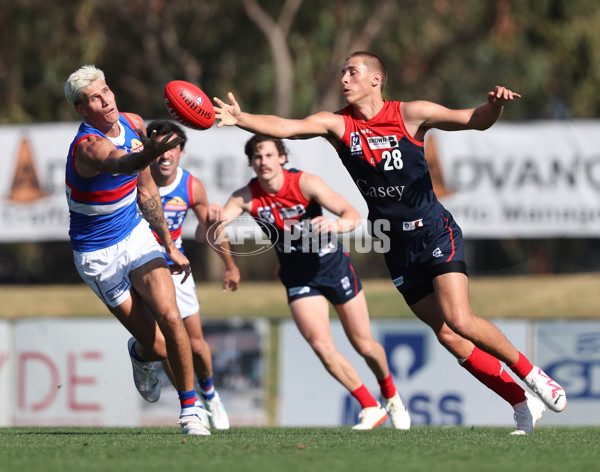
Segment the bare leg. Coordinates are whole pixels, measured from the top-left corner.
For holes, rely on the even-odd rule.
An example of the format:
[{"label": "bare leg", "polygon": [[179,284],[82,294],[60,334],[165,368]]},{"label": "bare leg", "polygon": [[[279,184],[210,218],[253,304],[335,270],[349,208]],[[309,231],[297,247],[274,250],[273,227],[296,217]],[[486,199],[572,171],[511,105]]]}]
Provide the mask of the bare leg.
[{"label": "bare leg", "polygon": [[334,305],[349,340],[355,349],[365,360],[369,367],[375,375],[377,379],[382,380],[388,376],[390,372],[384,348],[380,343],[376,342],[372,335],[371,330],[368,310],[364,292],[361,290],[356,297],[341,305]]},{"label": "bare leg", "polygon": [[[187,391],[194,390],[194,382],[193,363],[190,343],[176,304],[174,287],[171,275],[163,259],[155,259],[130,273],[130,278],[133,286],[153,315],[163,335],[167,353],[175,380],[180,390]],[[141,340],[140,341],[147,349],[151,348]]]},{"label": "bare leg", "polygon": [[[200,379],[205,379],[213,376],[212,363],[212,354],[210,348],[203,335],[199,313],[183,318],[184,325],[189,337],[192,350],[194,369],[196,376]],[[162,363],[164,369],[172,384],[177,388],[169,362],[165,360]]]},{"label": "bare leg", "polygon": [[489,321],[474,315],[470,305],[468,293],[468,277],[461,273],[448,273],[438,276],[433,280],[435,295],[440,307],[444,321],[453,331],[474,344],[482,350],[490,354],[508,365],[514,365],[519,360],[519,353],[502,332]]},{"label": "bare leg", "polygon": [[321,296],[313,296],[295,300],[290,305],[292,316],[300,332],[317,355],[328,372],[351,392],[360,387],[362,383],[356,371],[346,358],[337,351],[333,341],[329,320],[329,309],[327,300]]}]

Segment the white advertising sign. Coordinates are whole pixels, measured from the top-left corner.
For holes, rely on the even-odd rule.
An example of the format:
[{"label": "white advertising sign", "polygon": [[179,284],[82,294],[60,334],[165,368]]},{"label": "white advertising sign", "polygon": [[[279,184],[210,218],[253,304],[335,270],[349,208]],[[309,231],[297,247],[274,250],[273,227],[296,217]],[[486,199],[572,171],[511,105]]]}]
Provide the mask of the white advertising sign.
[{"label": "white advertising sign", "polygon": [[[600,232],[600,142],[595,138],[600,132],[600,121],[532,122],[515,124],[497,123],[487,131],[442,132],[435,130],[430,133],[426,146],[427,159],[433,169],[434,187],[441,201],[452,212],[467,238],[560,237],[598,237]],[[68,213],[64,190],[64,166],[69,145],[77,130],[78,123],[0,126],[0,139],[4,145],[7,172],[0,174],[0,195],[6,202],[0,209],[0,242],[31,240],[64,240],[68,238]],[[203,131],[187,129],[188,141],[181,165],[204,182],[210,202],[223,204],[234,190],[246,184],[253,174],[247,163],[243,147],[251,134],[236,128],[213,128]],[[305,141],[285,140],[289,150],[289,166],[319,175],[334,190],[344,196],[367,218],[366,204],[331,146],[322,137]],[[184,225],[184,237],[192,237],[196,223],[191,216]]]},{"label": "white advertising sign", "polygon": [[10,326],[7,321],[0,319],[0,427],[5,427],[10,425],[11,417],[11,409],[7,406],[11,404],[10,395],[12,391],[11,386],[14,384],[10,361],[11,345]]},{"label": "white advertising sign", "polygon": [[134,426],[137,422],[139,407],[138,394],[133,384],[130,364],[127,354],[128,332],[115,320],[69,320],[37,319],[18,322],[15,326],[15,342],[12,361],[15,373],[14,390],[15,394],[14,425],[19,426],[73,425],[78,426]]},{"label": "white advertising sign", "polygon": [[[65,320],[40,318],[13,322],[0,320],[0,426],[171,426],[176,428],[180,409],[178,397],[163,371],[159,369],[162,386],[161,399],[155,403],[146,403],[136,390],[132,378],[132,369],[127,350],[127,341],[130,336],[123,326],[114,319],[75,319]],[[203,321],[204,335],[212,350],[215,385],[226,407],[232,425],[265,425],[267,421],[265,378],[268,323],[264,320]]]},{"label": "white advertising sign", "polygon": [[568,425],[573,424],[597,426],[600,422],[600,323],[591,321],[573,321],[551,322],[536,322],[536,357],[547,374],[558,382],[567,392],[568,404],[564,412],[560,414],[544,414],[544,424]]},{"label": "white advertising sign", "polygon": [[512,124],[498,123],[486,131],[436,132],[427,146],[428,153],[437,155],[445,194],[441,201],[452,213],[467,238],[558,237],[598,237],[600,233],[600,142],[597,138],[600,131],[599,121],[579,121],[573,122],[554,121]]},{"label": "white advertising sign", "polygon": [[[410,413],[413,425],[484,425],[513,426],[513,410],[511,406],[472,377],[437,341],[430,328],[421,322],[408,320],[386,321],[371,321],[373,336],[382,344],[386,352],[395,384]],[[324,368],[300,334],[292,320],[282,323],[280,330],[279,399],[279,424],[283,426],[329,426],[354,425],[361,406]],[[380,389],[373,374],[367,367],[365,362],[350,345],[338,320],[333,320],[331,326],[336,347],[356,369],[363,383],[377,399],[381,401]],[[494,323],[502,330],[517,348],[526,352],[529,324],[524,321],[499,320]]]}]

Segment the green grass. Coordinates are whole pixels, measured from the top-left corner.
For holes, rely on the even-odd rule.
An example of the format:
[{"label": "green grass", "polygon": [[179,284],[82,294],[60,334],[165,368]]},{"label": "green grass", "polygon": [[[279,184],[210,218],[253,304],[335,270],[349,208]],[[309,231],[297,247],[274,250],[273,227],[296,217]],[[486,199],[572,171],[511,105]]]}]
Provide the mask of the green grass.
[{"label": "green grass", "polygon": [[348,428],[255,428],[246,427],[216,432],[210,437],[185,437],[174,428],[0,428],[0,472],[6,472],[133,471],[171,471],[184,470],[266,472],[322,471],[333,472],[395,470],[406,472],[415,471],[538,471],[553,472],[596,470],[600,461],[600,427],[540,427],[533,436],[508,436],[509,428],[416,427],[407,432],[384,428],[366,432],[353,431]]}]

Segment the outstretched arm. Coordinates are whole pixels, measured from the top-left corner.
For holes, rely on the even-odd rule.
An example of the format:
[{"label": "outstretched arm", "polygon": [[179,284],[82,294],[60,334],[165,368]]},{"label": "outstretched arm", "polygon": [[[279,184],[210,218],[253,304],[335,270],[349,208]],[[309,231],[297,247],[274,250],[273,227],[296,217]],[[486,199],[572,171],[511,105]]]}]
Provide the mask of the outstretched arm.
[{"label": "outstretched arm", "polygon": [[497,86],[488,93],[486,102],[476,108],[453,110],[431,102],[423,101],[403,102],[401,110],[409,134],[419,140],[423,140],[425,132],[430,129],[439,129],[449,131],[474,129],[479,130],[485,130],[492,126],[500,116],[506,103],[522,96],[505,87]]},{"label": "outstretched arm", "polygon": [[320,136],[332,140],[340,140],[344,131],[344,121],[342,117],[329,112],[320,112],[299,120],[282,118],[274,115],[257,115],[243,112],[233,94],[228,92],[229,105],[215,96],[215,119],[220,120],[217,127],[228,126],[235,126],[251,132],[282,139],[307,139]]}]

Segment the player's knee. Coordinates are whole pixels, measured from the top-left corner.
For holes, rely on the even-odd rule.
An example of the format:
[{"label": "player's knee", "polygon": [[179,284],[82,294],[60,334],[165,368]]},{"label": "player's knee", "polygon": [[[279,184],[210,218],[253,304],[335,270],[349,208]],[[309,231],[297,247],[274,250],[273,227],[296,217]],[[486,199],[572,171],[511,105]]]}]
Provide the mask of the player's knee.
[{"label": "player's knee", "polygon": [[182,320],[178,311],[176,310],[170,310],[162,313],[155,318],[162,332],[167,336],[171,333],[176,333],[178,330],[185,329]]},{"label": "player's knee", "polygon": [[376,343],[371,340],[360,340],[352,342],[357,353],[364,358],[373,358],[375,355],[375,351]]},{"label": "player's knee", "polygon": [[205,349],[209,349],[209,348],[204,339],[205,338],[190,338],[190,342],[193,355],[201,356]]},{"label": "player's knee", "polygon": [[[447,320],[447,323],[452,332],[464,338],[470,339],[471,335],[471,331],[474,324],[471,319],[468,313],[458,313],[453,316]],[[450,338],[450,333],[444,333],[444,335]]]},{"label": "player's knee", "polygon": [[450,329],[451,328],[445,327],[447,328],[440,331],[441,332],[436,333],[439,343],[444,347],[451,352],[455,352],[459,347],[464,340],[461,336]]},{"label": "player's knee", "polygon": [[327,359],[336,353],[336,349],[333,343],[327,341],[317,340],[310,340],[309,343],[314,352],[322,359]]}]

